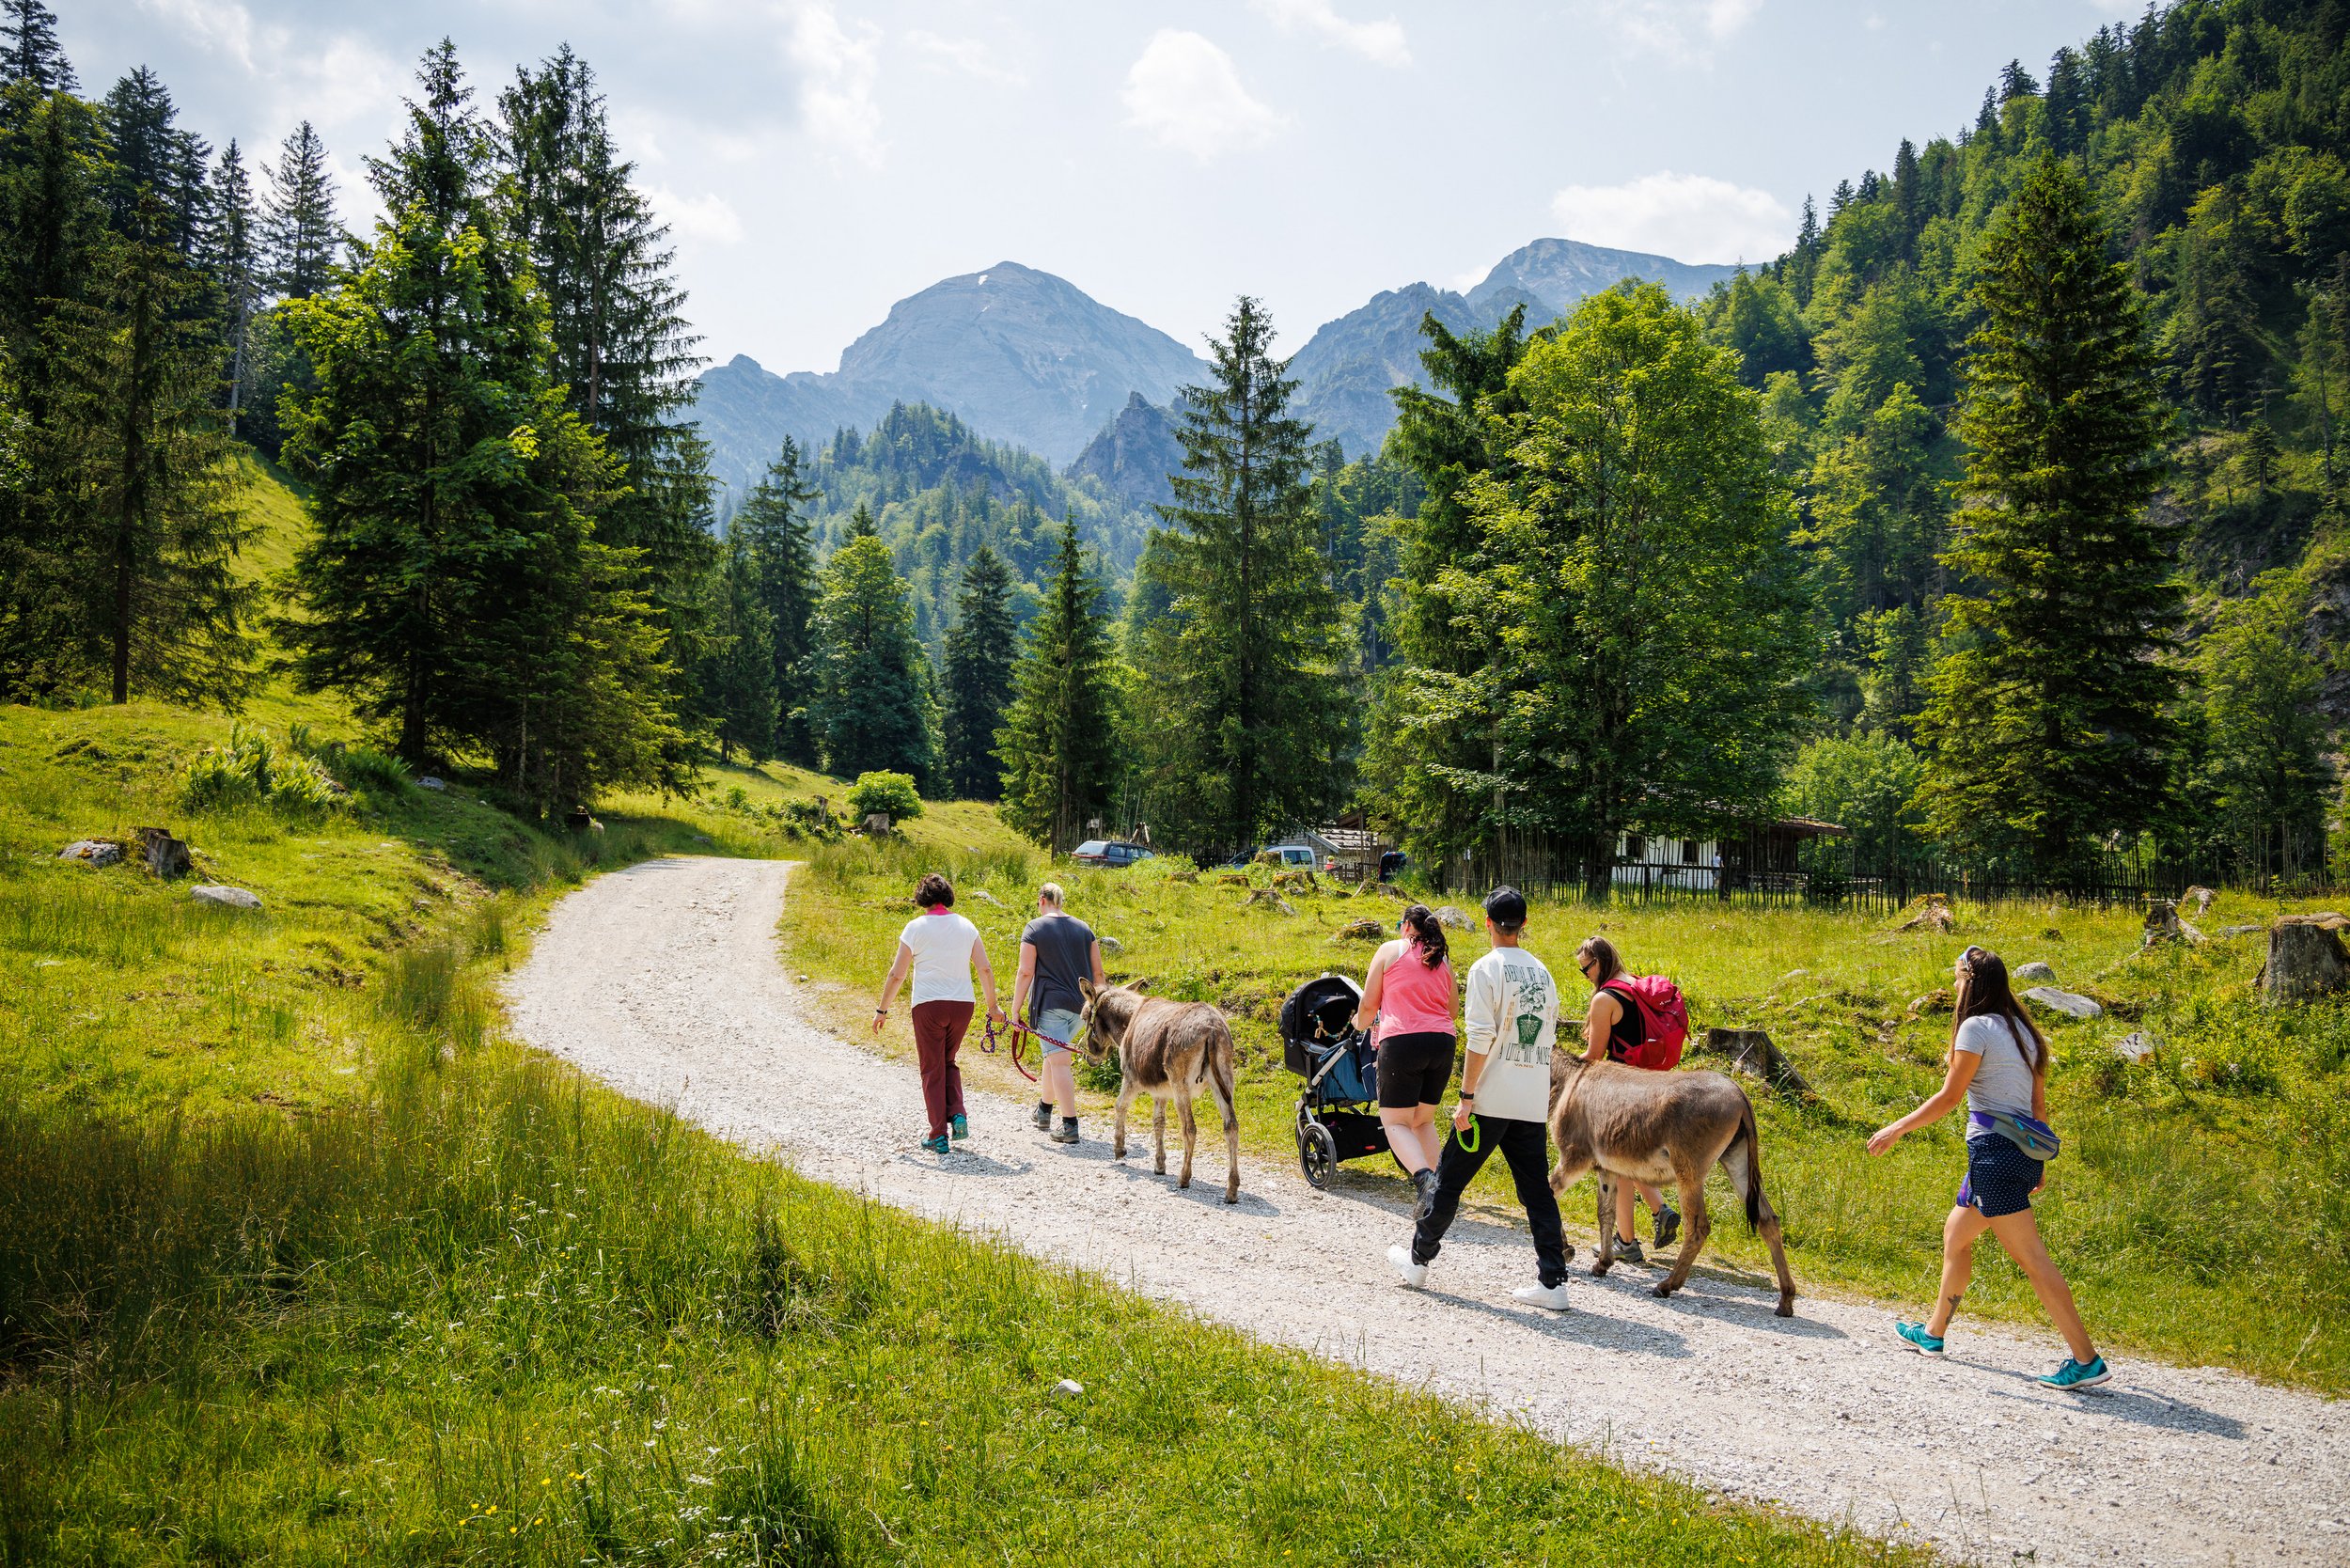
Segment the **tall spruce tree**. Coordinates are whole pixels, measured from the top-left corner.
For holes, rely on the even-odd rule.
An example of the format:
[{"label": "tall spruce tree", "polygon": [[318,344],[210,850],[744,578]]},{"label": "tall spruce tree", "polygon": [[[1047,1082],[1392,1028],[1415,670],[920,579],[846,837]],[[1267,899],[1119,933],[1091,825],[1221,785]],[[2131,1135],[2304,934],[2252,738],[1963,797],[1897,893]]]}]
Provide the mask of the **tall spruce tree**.
[{"label": "tall spruce tree", "polygon": [[2295,573],[2281,570],[2264,574],[2248,596],[2220,604],[2214,626],[2196,648],[2208,736],[2205,786],[2212,795],[2237,872],[2264,881],[2277,875],[2307,875],[2325,869],[2326,814],[2335,785],[2321,702],[2325,670],[2301,645],[2307,623],[2309,594]]},{"label": "tall spruce tree", "polygon": [[1087,836],[1087,824],[1109,809],[1122,749],[1117,725],[1116,674],[1108,622],[1101,607],[1102,588],[1088,569],[1074,524],[1064,524],[1056,566],[1038,613],[1030,621],[1013,679],[1016,692],[994,745],[1001,760],[1002,815],[1016,829],[1057,853],[1074,847]]},{"label": "tall spruce tree", "polygon": [[263,227],[270,290],[282,299],[305,299],[327,289],[343,246],[343,236],[336,210],[336,195],[325,146],[306,118],[284,141],[277,164],[266,170],[270,190],[264,204]]},{"label": "tall spruce tree", "polygon": [[1157,509],[1166,526],[1163,570],[1174,597],[1172,618],[1143,675],[1164,688],[1173,706],[1152,767],[1152,808],[1189,848],[1230,853],[1282,827],[1319,817],[1345,796],[1351,782],[1338,763],[1349,727],[1340,605],[1321,550],[1310,488],[1310,428],[1287,412],[1296,384],[1270,353],[1273,325],[1255,299],[1242,296],[1211,351],[1211,381],[1184,390],[1185,406],[1177,431],[1185,470],[1169,478],[1176,500]]},{"label": "tall spruce tree", "polygon": [[2039,164],[1984,242],[1973,303],[1982,324],[1970,340],[1960,433],[1970,447],[1955,539],[1944,560],[1970,589],[1949,599],[1949,651],[1933,674],[1919,732],[1932,760],[1925,798],[1936,835],[1976,852],[2023,859],[2048,875],[2085,875],[2107,834],[2138,832],[2159,820],[2170,790],[2176,673],[2167,658],[2183,607],[2175,530],[2148,506],[2160,478],[2166,421],[2138,297],[2107,252],[2107,241],[2081,178],[2051,156]]},{"label": "tall spruce tree", "polygon": [[7,79],[11,82],[28,82],[41,91],[73,92],[78,86],[74,72],[56,38],[55,14],[38,0],[0,0],[0,52],[4,52]]},{"label": "tall spruce tree", "polygon": [[815,622],[817,671],[810,717],[825,770],[844,777],[876,770],[907,773],[926,789],[935,762],[935,725],[929,663],[916,636],[908,588],[885,544],[869,530],[846,541],[837,549],[822,573]]},{"label": "tall spruce tree", "polygon": [[201,138],[179,127],[177,108],[167,88],[151,69],[142,65],[119,80],[108,92],[102,110],[111,146],[104,188],[114,228],[133,238],[169,244],[182,259],[191,258],[201,242],[206,216],[210,148]]},{"label": "tall spruce tree", "polygon": [[956,621],[946,636],[944,665],[943,767],[947,788],[957,799],[993,800],[1000,794],[1002,769],[995,757],[995,737],[1013,692],[1013,668],[1017,653],[1010,570],[992,547],[982,544],[971,557],[963,573]]},{"label": "tall spruce tree", "polygon": [[305,684],[346,692],[361,714],[392,724],[405,758],[486,750],[504,787],[521,803],[541,809],[575,805],[610,782],[666,780],[679,746],[663,699],[671,677],[634,575],[634,557],[594,539],[591,519],[621,486],[619,467],[562,399],[548,371],[553,351],[526,258],[505,232],[493,207],[491,142],[474,114],[453,46],[446,39],[426,55],[401,141],[369,168],[386,213],[344,286],[289,306],[297,337],[318,369],[317,394],[289,397],[289,455],[312,479],[314,533],[295,563],[303,616],[289,626]]},{"label": "tall spruce tree", "polygon": [[217,293],[222,337],[227,346],[226,382],[227,432],[232,439],[240,434],[239,422],[246,382],[253,321],[265,282],[257,213],[250,181],[238,144],[232,139],[223,151],[213,175],[210,200],[212,220],[200,258]]},{"label": "tall spruce tree", "polygon": [[806,478],[807,465],[798,443],[788,435],[762,478],[728,523],[729,537],[739,535],[748,542],[757,567],[759,602],[767,619],[772,665],[771,685],[778,706],[776,754],[796,764],[814,768],[821,760],[810,715],[816,674],[814,619],[817,602],[817,568],[807,510],[821,494]]},{"label": "tall spruce tree", "polygon": [[722,761],[740,749],[756,762],[775,755],[778,713],[774,650],[774,619],[763,601],[760,561],[748,533],[730,528],[713,573],[714,579],[709,598],[714,609],[704,664],[705,707],[713,719],[713,731]]}]

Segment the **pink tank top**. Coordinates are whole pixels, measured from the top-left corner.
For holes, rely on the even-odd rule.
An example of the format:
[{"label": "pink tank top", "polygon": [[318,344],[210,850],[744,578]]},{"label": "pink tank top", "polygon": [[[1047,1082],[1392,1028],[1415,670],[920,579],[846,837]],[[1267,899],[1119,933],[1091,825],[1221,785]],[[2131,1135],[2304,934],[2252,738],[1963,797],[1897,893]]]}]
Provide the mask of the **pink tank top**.
[{"label": "pink tank top", "polygon": [[1432,968],[1425,964],[1418,943],[1407,942],[1385,972],[1378,1033],[1379,1040],[1410,1033],[1455,1034],[1452,1014],[1454,978],[1448,959]]}]

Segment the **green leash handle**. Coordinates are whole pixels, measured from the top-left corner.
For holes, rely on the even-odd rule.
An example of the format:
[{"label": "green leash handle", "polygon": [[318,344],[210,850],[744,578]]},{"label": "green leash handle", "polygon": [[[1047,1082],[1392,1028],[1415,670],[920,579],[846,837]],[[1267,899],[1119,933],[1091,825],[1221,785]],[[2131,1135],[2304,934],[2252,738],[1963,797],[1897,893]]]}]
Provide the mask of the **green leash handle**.
[{"label": "green leash handle", "polygon": [[1469,1128],[1465,1130],[1455,1128],[1454,1137],[1464,1152],[1472,1153],[1478,1152],[1481,1144],[1481,1121],[1473,1113]]}]

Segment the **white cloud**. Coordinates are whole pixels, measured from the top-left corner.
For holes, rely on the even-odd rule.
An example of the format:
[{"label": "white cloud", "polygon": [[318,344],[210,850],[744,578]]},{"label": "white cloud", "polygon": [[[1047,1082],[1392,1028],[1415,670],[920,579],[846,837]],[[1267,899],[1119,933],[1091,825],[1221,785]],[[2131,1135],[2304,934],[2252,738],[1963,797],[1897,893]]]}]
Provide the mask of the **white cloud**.
[{"label": "white cloud", "polygon": [[722,196],[712,191],[692,196],[682,196],[658,185],[649,185],[645,192],[654,210],[680,237],[715,244],[730,244],[740,241],[744,233],[741,219],[734,208]]},{"label": "white cloud", "polygon": [[1324,42],[1347,49],[1378,65],[1402,68],[1412,61],[1402,24],[1393,19],[1357,23],[1340,16],[1327,0],[1254,0],[1257,10],[1268,15],[1283,32],[1304,31],[1319,36]]},{"label": "white cloud", "polygon": [[1552,206],[1567,238],[1601,245],[1664,255],[1687,263],[1758,261],[1778,256],[1791,244],[1796,228],[1794,214],[1772,194],[1708,177],[1662,171],[1612,186],[1570,186],[1558,193]]},{"label": "white cloud", "polygon": [[924,29],[913,29],[904,34],[905,42],[925,55],[932,69],[949,70],[979,80],[1008,87],[1026,86],[1026,80],[1025,73],[999,61],[989,44],[979,39],[945,36]]},{"label": "white cloud", "polygon": [[1229,54],[1205,38],[1190,31],[1163,29],[1153,35],[1129,71],[1122,95],[1129,124],[1147,133],[1158,143],[1183,150],[1204,163],[1219,154],[1267,141],[1287,122],[1284,117],[1248,94]]},{"label": "white cloud", "polygon": [[882,114],[873,93],[878,74],[878,32],[870,24],[860,24],[854,37],[843,28],[830,4],[809,3],[795,8],[786,47],[789,57],[801,70],[801,120],[810,135],[838,153],[869,168],[880,165],[886,147],[881,136]]},{"label": "white cloud", "polygon": [[352,32],[303,38],[288,25],[257,22],[249,8],[237,0],[139,0],[140,9],[204,51],[226,60],[253,84],[273,122],[308,120],[324,129],[357,123],[373,129],[405,91],[408,72],[380,49]]},{"label": "white cloud", "polygon": [[1587,0],[1586,8],[1627,43],[1684,61],[1703,58],[1715,46],[1725,43],[1741,32],[1761,9],[1764,0]]}]

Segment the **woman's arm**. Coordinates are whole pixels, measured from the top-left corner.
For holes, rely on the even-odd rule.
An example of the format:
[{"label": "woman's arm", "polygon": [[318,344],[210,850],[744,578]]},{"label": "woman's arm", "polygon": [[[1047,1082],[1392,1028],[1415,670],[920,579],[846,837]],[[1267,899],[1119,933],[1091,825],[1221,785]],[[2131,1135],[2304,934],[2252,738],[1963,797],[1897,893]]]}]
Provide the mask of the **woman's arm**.
[{"label": "woman's arm", "polygon": [[1100,940],[1096,938],[1090,945],[1089,950],[1092,982],[1097,991],[1106,987],[1106,978],[1104,958],[1104,950]]},{"label": "woman's arm", "polygon": [[1884,1154],[1906,1134],[1934,1123],[1962,1102],[1982,1059],[1978,1053],[1952,1050],[1945,1082],[1937,1091],[1910,1113],[1872,1135],[1866,1149],[1872,1155]]},{"label": "woman's arm", "polygon": [[1584,1060],[1589,1064],[1606,1060],[1613,1029],[1622,1015],[1622,1004],[1614,995],[1603,990],[1594,992],[1586,1018]]},{"label": "woman's arm", "polygon": [[971,961],[980,980],[987,1005],[987,1015],[992,1021],[1002,1022],[1006,1016],[998,1003],[995,979],[985,947],[984,938],[976,938],[971,952]]},{"label": "woman's arm", "polygon": [[1010,1013],[1015,1020],[1021,1016],[1029,995],[1033,981],[1037,956],[1036,949],[1032,943],[1023,942],[1020,948],[1020,956],[1010,1003]]},{"label": "woman's arm", "polygon": [[912,966],[913,957],[911,949],[901,941],[898,946],[895,961],[885,979],[873,1020],[872,1030],[875,1035],[880,1033],[889,1010]]},{"label": "woman's arm", "polygon": [[1398,942],[1389,942],[1382,945],[1371,962],[1362,989],[1362,996],[1353,1021],[1357,1029],[1366,1028],[1378,1012],[1384,993],[1384,977]]}]

